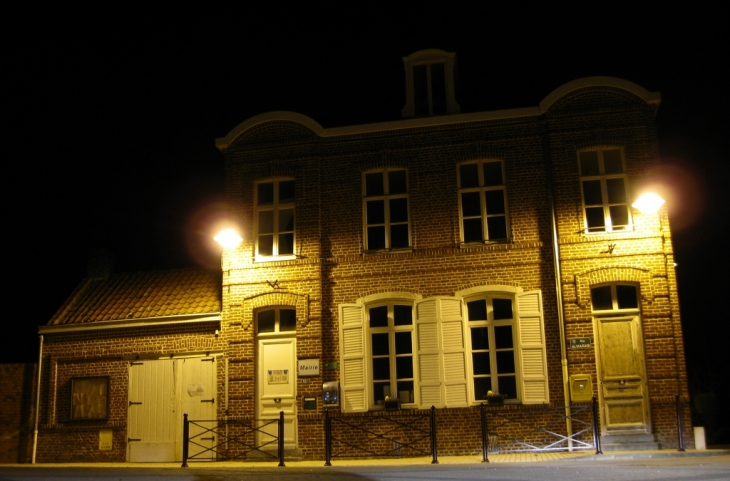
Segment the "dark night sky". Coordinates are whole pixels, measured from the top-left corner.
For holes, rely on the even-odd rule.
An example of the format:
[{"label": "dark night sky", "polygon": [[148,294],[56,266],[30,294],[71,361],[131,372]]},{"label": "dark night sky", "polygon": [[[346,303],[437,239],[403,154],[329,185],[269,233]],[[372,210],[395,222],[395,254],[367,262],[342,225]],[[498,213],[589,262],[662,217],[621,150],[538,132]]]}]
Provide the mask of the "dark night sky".
[{"label": "dark night sky", "polygon": [[[301,12],[263,11],[175,12],[175,17],[152,18],[136,12],[29,12],[13,26],[21,33],[3,45],[5,180],[7,275],[4,321],[14,341],[0,353],[0,361],[33,361],[37,355],[37,325],[45,324],[85,274],[87,253],[94,248],[107,248],[116,254],[118,270],[141,270],[219,264],[210,246],[209,217],[222,203],[223,159],[213,142],[251,116],[275,109],[305,113],[325,127],[396,120],[405,102],[402,56],[424,48],[439,48],[456,52],[460,79],[459,101],[464,112],[536,106],[550,92],[566,82],[586,76],[604,75],[624,78],[663,95],[657,119],[662,152],[675,196],[668,203],[675,234],[682,311],[691,370],[701,374],[707,362],[723,359],[727,343],[717,332],[725,310],[728,258],[719,234],[728,228],[728,158],[720,143],[728,134],[728,34],[722,19],[699,14],[613,6],[570,9],[488,7],[468,10],[456,5],[414,15],[370,5],[355,15],[309,10]],[[712,382],[697,373],[692,382]]]}]

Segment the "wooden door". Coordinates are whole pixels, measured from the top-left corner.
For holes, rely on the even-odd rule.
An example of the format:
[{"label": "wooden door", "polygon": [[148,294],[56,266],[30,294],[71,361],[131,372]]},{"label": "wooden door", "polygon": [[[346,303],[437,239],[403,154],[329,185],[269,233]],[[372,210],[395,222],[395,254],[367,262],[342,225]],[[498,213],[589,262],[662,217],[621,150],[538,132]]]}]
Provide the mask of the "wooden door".
[{"label": "wooden door", "polygon": [[[264,423],[280,418],[280,411],[284,412],[285,425],[284,434],[284,443],[287,448],[297,448],[297,423],[296,384],[297,380],[296,365],[296,340],[294,336],[285,337],[260,338],[258,344],[257,418]],[[266,448],[276,449],[276,444],[272,443],[273,437],[259,432],[257,441],[259,445],[267,444]],[[264,431],[276,436],[276,422],[267,426]]]},{"label": "wooden door", "polygon": [[596,352],[598,360],[599,389],[601,408],[601,427],[602,435],[618,434],[651,433],[648,406],[643,341],[639,316],[626,316],[624,317],[595,317],[595,326],[597,333]]}]

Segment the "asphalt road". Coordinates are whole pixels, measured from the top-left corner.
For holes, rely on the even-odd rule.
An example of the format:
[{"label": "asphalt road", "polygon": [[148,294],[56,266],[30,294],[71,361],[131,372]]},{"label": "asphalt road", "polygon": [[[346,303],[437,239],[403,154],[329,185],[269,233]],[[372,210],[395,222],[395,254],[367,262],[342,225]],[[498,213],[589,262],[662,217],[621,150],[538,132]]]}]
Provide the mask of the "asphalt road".
[{"label": "asphalt road", "polygon": [[285,467],[228,467],[224,465],[198,466],[187,468],[168,468],[131,466],[107,467],[20,466],[0,467],[0,480],[46,481],[109,480],[158,481],[163,478],[196,481],[227,481],[248,480],[285,481],[364,480],[381,481],[398,480],[402,481],[459,480],[532,481],[589,481],[618,480],[622,481],[645,480],[684,481],[730,480],[730,455],[723,456],[679,457],[621,460],[572,460],[524,463],[505,463],[418,465],[305,467],[293,465]]}]

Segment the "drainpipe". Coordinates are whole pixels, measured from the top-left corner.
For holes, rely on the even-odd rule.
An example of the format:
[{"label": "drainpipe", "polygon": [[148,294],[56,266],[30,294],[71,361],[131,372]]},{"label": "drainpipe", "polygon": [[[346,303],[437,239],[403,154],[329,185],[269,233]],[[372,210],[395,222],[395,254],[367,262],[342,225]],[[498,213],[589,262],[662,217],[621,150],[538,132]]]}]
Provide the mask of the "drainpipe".
[{"label": "drainpipe", "polygon": [[42,360],[42,356],[44,336],[39,334],[39,352],[37,373],[36,398],[34,433],[32,451],[32,458],[31,463],[35,465],[36,461],[37,441],[38,436],[39,414],[40,401],[41,383]]},{"label": "drainpipe", "polygon": [[572,451],[573,445],[572,437],[573,433],[571,415],[569,388],[569,380],[565,334],[565,322],[564,318],[562,284],[562,275],[558,236],[557,214],[554,197],[552,163],[547,124],[547,120],[543,119],[543,146],[546,168],[548,198],[551,221],[551,227],[555,280],[555,285],[557,301],[557,311],[559,327],[559,331],[564,401],[569,450]]}]

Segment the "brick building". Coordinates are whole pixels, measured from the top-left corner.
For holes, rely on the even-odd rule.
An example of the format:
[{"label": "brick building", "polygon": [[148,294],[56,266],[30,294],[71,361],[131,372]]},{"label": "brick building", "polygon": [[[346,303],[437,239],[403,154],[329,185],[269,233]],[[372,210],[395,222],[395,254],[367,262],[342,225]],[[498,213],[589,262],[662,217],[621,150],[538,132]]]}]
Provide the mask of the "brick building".
[{"label": "brick building", "polygon": [[[604,444],[631,447],[677,446],[674,396],[688,394],[670,230],[666,210],[644,213],[631,205],[656,180],[660,167],[654,119],[661,97],[628,81],[605,77],[582,78],[557,88],[536,107],[462,114],[454,94],[454,54],[430,49],[404,58],[407,97],[402,120],[325,129],[305,115],[276,111],[246,120],[215,143],[226,159],[226,194],[244,241],[222,251],[222,276],[195,270],[136,274],[93,273],[44,329],[42,402],[38,460],[179,460],[182,412],[221,419],[274,418],[284,411],[286,447],[307,459],[323,459],[323,382],[340,382],[340,400],[332,411],[377,416],[388,400],[399,400],[401,410],[437,408],[444,441],[438,452],[458,454],[479,452],[477,407],[495,392],[504,397],[504,410],[542,404],[561,406],[597,394]],[[85,397],[88,391],[109,393],[103,418]]]}]

